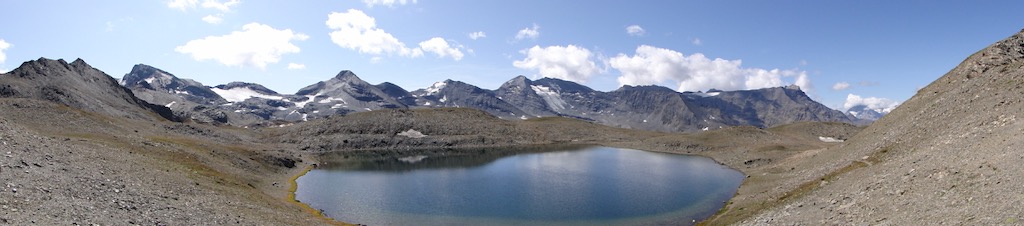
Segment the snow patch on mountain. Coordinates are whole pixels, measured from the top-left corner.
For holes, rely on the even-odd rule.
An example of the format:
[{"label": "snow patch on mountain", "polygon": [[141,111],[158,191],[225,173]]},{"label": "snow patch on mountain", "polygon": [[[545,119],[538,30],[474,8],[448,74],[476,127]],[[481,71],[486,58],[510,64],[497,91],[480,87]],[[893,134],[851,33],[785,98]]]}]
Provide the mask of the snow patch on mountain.
[{"label": "snow patch on mountain", "polygon": [[440,92],[443,88],[447,86],[447,82],[445,81],[440,81],[442,82],[437,82],[425,89],[425,93],[421,96],[427,96],[436,94]]},{"label": "snow patch on mountain", "polygon": [[553,110],[557,111],[565,109],[566,102],[562,99],[560,94],[556,91],[544,86],[532,85],[531,87],[534,91],[536,93],[542,97],[549,107]]},{"label": "snow patch on mountain", "polygon": [[836,143],[840,142],[844,142],[844,140],[839,139],[832,137],[820,137],[819,135],[819,140],[823,142]]},{"label": "snow patch on mountain", "polygon": [[226,90],[218,88],[211,88],[211,90],[226,100],[230,102],[241,102],[253,97],[276,100],[281,100],[283,97],[263,94],[251,89],[242,87],[238,87],[236,88],[228,89]]}]

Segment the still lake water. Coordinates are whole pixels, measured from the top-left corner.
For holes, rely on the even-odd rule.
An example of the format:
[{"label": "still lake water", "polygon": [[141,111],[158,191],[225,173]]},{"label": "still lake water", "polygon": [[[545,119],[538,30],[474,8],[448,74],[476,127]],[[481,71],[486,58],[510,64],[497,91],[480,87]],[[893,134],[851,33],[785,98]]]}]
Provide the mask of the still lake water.
[{"label": "still lake water", "polygon": [[721,165],[708,158],[605,147],[587,147],[559,151],[496,155],[475,155],[425,158],[419,157],[360,162],[347,162],[318,168],[297,179],[296,199],[339,221],[372,225],[633,225],[689,224],[712,215],[733,195],[745,175]]}]

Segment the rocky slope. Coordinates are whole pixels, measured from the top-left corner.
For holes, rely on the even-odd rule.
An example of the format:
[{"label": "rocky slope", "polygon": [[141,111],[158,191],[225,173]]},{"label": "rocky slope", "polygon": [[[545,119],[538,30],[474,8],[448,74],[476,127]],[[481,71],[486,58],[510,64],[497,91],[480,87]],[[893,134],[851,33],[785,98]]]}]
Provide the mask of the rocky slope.
[{"label": "rocky slope", "polygon": [[62,59],[56,60],[42,58],[26,62],[8,73],[0,74],[0,97],[11,98],[29,98],[45,100],[95,112],[138,119],[152,119],[153,114],[168,120],[177,121],[178,119],[167,107],[151,104],[141,100],[132,94],[132,92],[118,84],[113,78],[101,71],[90,66],[81,59],[77,59],[70,64]]},{"label": "rocky slope", "polygon": [[306,166],[300,158],[269,145],[260,145],[261,136],[244,130],[232,130],[203,125],[178,123],[161,120],[139,120],[81,110],[46,101],[18,98],[0,98],[0,181],[0,224],[9,225],[194,225],[216,224],[271,225],[318,225],[328,223],[288,201],[288,178]]},{"label": "rocky slope", "polygon": [[819,166],[805,174],[806,188],[793,190],[797,195],[780,198],[780,204],[744,222],[748,224],[881,224],[886,225],[931,224],[983,225],[1006,224],[1019,224],[1024,217],[1024,198],[1020,197],[1024,184],[1018,179],[1024,167],[1020,164],[1024,142],[1020,137],[1024,124],[1017,122],[1024,111],[1024,36],[1022,31],[975,53],[945,75],[919,91],[915,96],[841,146],[823,151],[817,161]]}]

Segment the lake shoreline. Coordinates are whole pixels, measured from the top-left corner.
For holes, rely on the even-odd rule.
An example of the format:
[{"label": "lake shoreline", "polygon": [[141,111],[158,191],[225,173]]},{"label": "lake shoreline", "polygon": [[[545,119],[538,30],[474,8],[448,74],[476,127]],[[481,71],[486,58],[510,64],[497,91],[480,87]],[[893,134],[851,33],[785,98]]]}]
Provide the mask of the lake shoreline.
[{"label": "lake shoreline", "polygon": [[[659,170],[657,175],[661,175],[668,176],[667,180],[658,179],[656,184],[664,184],[664,186],[673,187],[678,193],[686,190],[682,194],[691,194],[686,196],[680,196],[672,199],[656,198],[657,197],[669,197],[656,194],[658,193],[652,193],[644,192],[641,194],[648,194],[628,199],[630,200],[637,200],[636,198],[645,197],[638,200],[646,200],[651,199],[648,201],[639,201],[645,203],[655,203],[664,202],[665,204],[672,203],[664,207],[660,207],[653,209],[648,209],[653,206],[646,205],[642,208],[628,207],[632,205],[636,205],[636,203],[623,206],[624,210],[630,210],[625,212],[621,212],[622,216],[630,216],[625,218],[615,217],[611,222],[618,222],[622,223],[627,222],[660,222],[664,223],[671,222],[682,222],[684,218],[688,225],[692,219],[698,220],[706,218],[716,212],[723,204],[726,199],[730,198],[737,187],[731,187],[727,194],[721,192],[716,188],[701,186],[697,187],[685,186],[672,186],[663,183],[683,183],[682,181],[686,181],[685,183],[689,183],[695,180],[712,180],[716,182],[702,183],[710,186],[713,184],[721,184],[713,186],[721,186],[727,184],[735,184],[727,186],[738,186],[742,181],[744,176],[741,172],[705,156],[686,154],[681,155],[677,153],[669,153],[656,151],[640,150],[629,150],[630,148],[615,147],[603,145],[591,144],[586,145],[536,145],[522,146],[520,145],[508,147],[494,148],[488,148],[484,149],[474,148],[454,150],[445,150],[442,152],[422,151],[416,152],[398,151],[393,155],[382,157],[375,155],[366,156],[364,155],[349,155],[348,158],[341,158],[340,161],[333,161],[322,159],[317,160],[316,169],[324,170],[325,166],[327,170],[338,170],[347,171],[355,173],[350,175],[365,175],[358,172],[371,172],[379,170],[385,170],[389,169],[404,172],[408,170],[421,169],[433,169],[438,164],[442,165],[438,170],[452,167],[460,169],[482,169],[476,167],[483,167],[492,169],[496,166],[510,171],[495,171],[485,170],[490,174],[497,172],[516,172],[512,174],[518,174],[518,167],[514,168],[507,168],[511,162],[518,162],[511,159],[533,159],[538,157],[510,157],[525,154],[532,156],[536,156],[532,154],[542,154],[539,156],[549,156],[545,159],[563,159],[556,162],[572,161],[570,160],[575,159],[591,163],[580,163],[583,165],[567,164],[558,167],[571,167],[569,168],[583,167],[587,169],[573,170],[569,172],[588,172],[584,174],[611,175],[621,175],[613,178],[620,178],[606,183],[624,185],[635,184],[633,185],[649,183],[650,182],[641,182],[650,179],[642,179],[650,177],[642,177],[628,176],[643,171],[647,172],[652,165],[648,163],[641,163],[651,160],[645,160],[655,156],[665,156],[658,159],[665,158],[665,160],[673,159],[686,160],[675,164],[666,165],[662,164],[658,164],[657,168],[663,168],[666,170]],[[377,188],[372,188],[369,190],[365,190],[360,189],[346,192],[339,192],[336,194],[326,196],[329,197],[334,197],[340,194],[350,194],[350,192],[356,192],[352,194],[363,194],[359,191],[369,191],[369,194],[358,196],[348,196],[351,198],[344,198],[337,201],[327,201],[321,198],[310,198],[315,196],[309,196],[321,192],[313,192],[321,189],[315,189],[316,187],[325,188],[335,187],[327,184],[336,183],[346,183],[349,181],[359,180],[358,178],[340,179],[331,179],[323,178],[324,176],[333,174],[325,174],[321,172],[316,174],[311,177],[320,179],[304,179],[306,186],[302,192],[292,192],[291,196],[299,196],[305,200],[320,200],[309,203],[302,203],[311,206],[329,206],[334,205],[329,203],[362,203],[366,201],[358,201],[362,196],[373,197],[379,196],[380,191],[384,191]],[[344,215],[349,215],[344,218],[350,221],[366,221],[361,223],[379,224],[385,222],[402,222],[402,220],[394,221],[381,221],[381,222],[370,220],[379,218],[381,216],[367,218],[353,217],[351,216],[367,216],[367,214],[373,216],[377,215],[376,211],[388,209],[376,209],[370,206],[364,208],[348,209],[349,208],[354,208],[350,206],[341,211],[341,215],[336,216],[339,209],[329,210],[323,213],[332,212],[335,214],[325,214],[331,216],[338,217]],[[542,192],[544,193],[528,193],[542,196],[551,195],[558,197],[573,197],[576,195],[581,195],[592,198],[586,198],[587,202],[607,202],[611,200],[617,200],[629,196],[634,196],[629,193],[615,193],[626,195],[624,196],[614,195],[608,196],[609,194],[600,193],[599,197],[607,197],[600,199],[592,199],[597,193],[586,195],[588,193],[578,194],[574,192],[569,192],[574,195],[563,196],[556,193]],[[490,214],[499,214],[493,216],[504,216],[504,213],[509,213],[511,218],[501,217],[495,218],[496,222],[504,222],[507,220],[510,222],[533,222],[527,218],[512,217],[514,216],[520,216],[525,213],[514,214],[520,211],[507,212],[502,210],[490,210]],[[456,192],[456,194],[476,194],[473,191],[491,191],[490,185],[481,185],[481,188],[471,188],[475,186],[464,187],[467,191]],[[424,162],[412,164],[409,162],[403,162],[399,156],[404,156],[417,155],[419,154],[426,154],[430,157],[422,155],[417,159]],[[625,168],[610,168],[602,167],[607,164],[601,164],[593,165],[597,162],[592,161],[611,161],[618,164],[620,161],[628,161],[632,163],[620,162],[626,165],[618,165]],[[385,180],[398,184],[388,185],[377,185],[388,187],[407,187],[406,181],[418,181],[418,179],[403,179],[399,180]],[[694,200],[686,197],[703,197],[705,192],[713,192],[717,200],[706,200],[703,198],[698,198],[696,203],[693,201],[681,201],[684,200]],[[705,167],[711,167],[717,170],[708,171],[708,173],[693,174],[684,172],[693,172],[697,168],[711,170]],[[675,207],[669,207],[674,210],[667,212],[662,212],[663,210],[655,210],[658,209],[676,205],[682,205],[687,206],[683,209],[674,209]],[[561,212],[568,213],[572,212],[574,213],[566,216],[577,216],[575,211],[564,212],[570,210],[565,208],[565,211],[553,211],[537,210],[546,213],[556,214]],[[542,177],[526,177],[531,178],[526,180],[551,180],[550,176]],[[564,186],[582,186],[580,185],[573,185],[561,183],[555,183],[550,185],[562,184],[561,188],[570,188]],[[539,184],[547,184],[547,182],[542,183],[536,182],[516,182],[514,183]],[[577,218],[566,218],[567,221],[558,224],[576,222],[577,220],[569,220]],[[489,164],[499,160],[497,159],[502,159],[503,164],[494,165]],[[584,186],[615,187],[618,187],[614,185],[591,185]],[[556,154],[552,155],[540,153],[547,153],[550,152],[564,152],[567,154]],[[646,211],[657,211],[659,214],[651,215]],[[618,214],[610,215],[599,214],[594,216],[619,216]],[[431,219],[430,214],[419,217],[426,219]],[[483,219],[476,219],[468,218],[462,220],[478,221]],[[549,224],[554,222],[540,221],[535,223]],[[581,188],[572,188],[568,190],[562,190],[563,192],[573,190],[583,189]],[[484,193],[478,194],[484,197],[493,197],[493,195],[484,195]],[[593,221],[592,223],[602,223],[600,222],[609,223],[604,220],[599,221]],[[334,193],[333,189],[326,189],[331,191],[322,194],[329,194]],[[396,174],[384,174],[385,177],[392,177]],[[460,221],[461,217],[455,217],[450,219]],[[368,174],[378,178],[381,174]],[[729,182],[721,181],[726,178],[730,178]],[[580,210],[582,214],[591,210]],[[391,220],[404,219],[407,217],[400,217]],[[361,163],[348,164],[359,161],[366,161]],[[606,169],[589,169],[594,167],[604,168]],[[590,219],[590,217],[584,217],[579,220]],[[526,179],[527,178],[513,177],[511,178],[520,178],[516,180]],[[351,152],[343,151],[342,153],[352,154]],[[593,220],[585,220],[579,222],[589,222]],[[595,158],[597,155],[607,157]],[[449,158],[447,157],[464,156],[464,157]],[[388,204],[392,206],[396,204],[402,205],[399,203]],[[681,178],[678,180],[674,180],[669,178]],[[655,189],[658,191],[669,191],[667,190]],[[408,197],[424,197],[416,195]],[[610,174],[609,170],[617,172]],[[524,175],[534,175],[536,174],[528,173]],[[300,177],[303,175],[297,174],[296,178]],[[556,181],[566,181],[561,179],[556,179]],[[545,197],[540,200],[550,200]],[[663,221],[668,219],[675,219],[670,221]],[[731,175],[726,177],[723,173]],[[557,187],[547,189],[554,189],[558,190]],[[443,214],[439,217],[446,218]],[[618,201],[610,201],[614,203],[618,203]],[[494,204],[486,204],[486,206],[490,206]],[[590,214],[594,214],[598,212],[590,212]],[[505,178],[505,176],[498,176],[501,178]],[[596,220],[604,217],[594,218]],[[581,216],[591,216],[589,215],[578,215]],[[595,156],[593,157],[583,157],[585,156]],[[446,157],[443,159],[437,159],[442,157]],[[584,178],[589,178],[593,176],[588,176]],[[504,192],[499,192],[499,194],[504,194]],[[432,203],[432,201],[427,201],[427,203]],[[690,179],[681,179],[682,178],[692,178]],[[337,181],[335,182],[326,182],[328,181]],[[395,194],[401,197],[401,194]],[[661,201],[652,201],[654,200],[663,200]],[[659,204],[654,206],[663,206]],[[710,210],[706,207],[712,207]],[[640,214],[635,216],[631,214]],[[622,160],[614,160],[612,159],[621,159]],[[672,156],[680,156],[678,157],[670,157]],[[690,157],[682,157],[684,156],[692,156]],[[471,165],[463,165],[469,163]],[[425,179],[429,181],[435,180]],[[668,182],[670,181],[678,181],[676,182]],[[468,197],[476,197],[472,195]],[[469,198],[475,200],[477,198]],[[348,200],[343,202],[340,200]],[[604,176],[599,177],[604,179]],[[505,202],[503,201],[495,201],[498,202]],[[470,208],[473,209],[480,209],[478,208]],[[329,166],[332,164],[336,166]],[[312,184],[309,182],[316,182]],[[533,189],[526,189],[537,191]],[[642,173],[645,175],[648,173]],[[411,193],[405,195],[411,195]],[[534,195],[528,195],[531,197]],[[654,216],[660,216],[655,218]],[[555,222],[561,222],[561,220]],[[533,214],[528,215],[533,216]]]}]

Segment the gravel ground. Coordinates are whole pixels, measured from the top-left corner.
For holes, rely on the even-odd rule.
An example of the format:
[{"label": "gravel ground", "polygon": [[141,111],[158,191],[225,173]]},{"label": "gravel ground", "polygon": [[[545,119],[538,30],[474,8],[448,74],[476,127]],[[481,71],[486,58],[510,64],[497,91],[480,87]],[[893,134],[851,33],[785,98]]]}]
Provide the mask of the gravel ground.
[{"label": "gravel ground", "polygon": [[246,162],[250,167],[243,169],[231,164],[211,164],[215,160],[251,158],[262,154],[226,151],[217,157],[216,150],[197,147],[216,147],[199,142],[185,145],[166,138],[189,136],[161,126],[148,126],[165,122],[126,121],[74,110],[40,101],[3,99],[0,104],[0,170],[0,224],[23,225],[282,225],[290,224],[315,225],[326,223],[286,199],[288,185],[280,183],[299,171],[301,167],[288,168],[251,160]]}]

